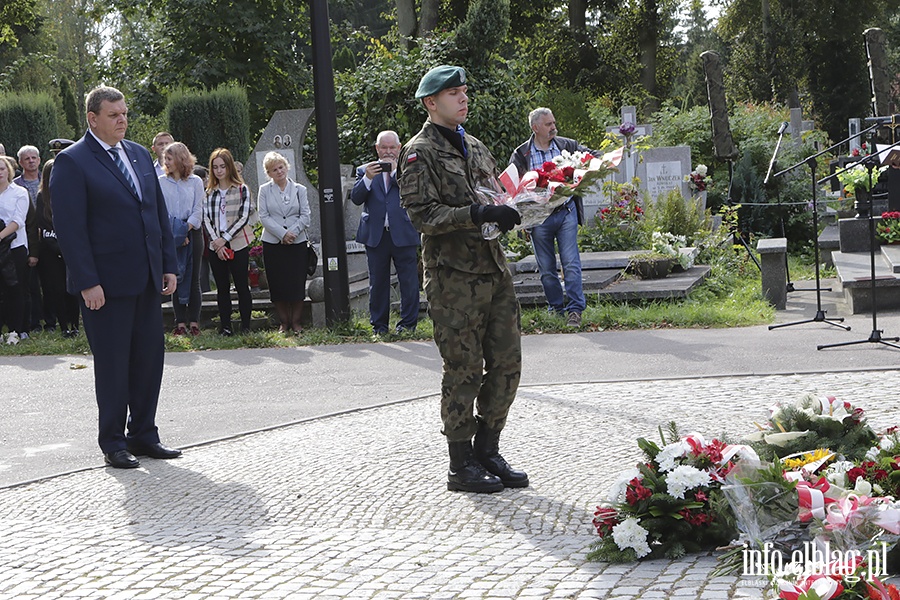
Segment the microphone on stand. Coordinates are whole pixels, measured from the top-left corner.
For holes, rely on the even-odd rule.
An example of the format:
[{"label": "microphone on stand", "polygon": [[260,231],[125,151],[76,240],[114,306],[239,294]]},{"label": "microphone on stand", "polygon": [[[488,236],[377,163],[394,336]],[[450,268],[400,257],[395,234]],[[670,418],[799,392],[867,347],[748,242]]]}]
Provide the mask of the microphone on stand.
[{"label": "microphone on stand", "polygon": [[765,177],[763,183],[764,185],[768,184],[771,175],[774,167],[777,155],[779,150],[782,137],[789,125],[789,122],[782,122],[778,130],[779,139],[776,145],[775,150],[770,161],[768,169]]}]

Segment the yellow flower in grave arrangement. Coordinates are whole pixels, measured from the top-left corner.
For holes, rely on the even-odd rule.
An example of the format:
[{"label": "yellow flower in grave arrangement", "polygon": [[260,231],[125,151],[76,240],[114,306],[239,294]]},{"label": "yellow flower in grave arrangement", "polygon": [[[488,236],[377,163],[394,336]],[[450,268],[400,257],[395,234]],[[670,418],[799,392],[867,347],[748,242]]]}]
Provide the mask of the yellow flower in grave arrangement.
[{"label": "yellow flower in grave arrangement", "polygon": [[782,459],[782,464],[786,470],[797,470],[811,464],[816,464],[816,471],[834,458],[834,453],[828,449],[820,448],[811,452],[801,453],[797,455],[786,457]]}]

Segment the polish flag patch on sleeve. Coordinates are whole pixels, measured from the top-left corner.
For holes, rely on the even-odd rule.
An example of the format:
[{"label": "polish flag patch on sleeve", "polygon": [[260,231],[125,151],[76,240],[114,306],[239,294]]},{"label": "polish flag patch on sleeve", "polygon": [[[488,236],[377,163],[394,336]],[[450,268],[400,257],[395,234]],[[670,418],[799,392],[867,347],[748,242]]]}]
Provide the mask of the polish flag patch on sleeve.
[{"label": "polish flag patch on sleeve", "polygon": [[413,152],[407,156],[406,163],[409,164],[415,162],[417,159],[417,153]]}]

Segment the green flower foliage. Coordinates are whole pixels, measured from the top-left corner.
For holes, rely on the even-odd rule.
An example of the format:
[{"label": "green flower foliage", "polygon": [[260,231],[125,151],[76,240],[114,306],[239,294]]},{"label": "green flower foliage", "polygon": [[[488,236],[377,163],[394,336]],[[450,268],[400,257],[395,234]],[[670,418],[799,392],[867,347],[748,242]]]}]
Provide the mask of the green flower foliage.
[{"label": "green flower foliage", "polygon": [[851,460],[862,460],[868,450],[878,441],[878,437],[867,423],[864,413],[861,409],[848,409],[849,414],[840,418],[817,414],[815,409],[814,397],[807,397],[795,404],[780,406],[769,422],[768,428],[761,433],[777,435],[786,432],[808,432],[807,434],[790,440],[759,440],[751,443],[763,461],[769,461],[800,452],[807,452],[815,448],[826,448]]},{"label": "green flower foliage", "polygon": [[695,245],[696,241],[703,238],[711,232],[711,217],[709,213],[704,211],[701,204],[695,199],[687,200],[683,197],[679,189],[673,189],[657,199],[656,203],[651,203],[647,208],[644,223],[644,229],[651,232],[655,231],[666,232],[676,235],[684,236],[689,247]]}]

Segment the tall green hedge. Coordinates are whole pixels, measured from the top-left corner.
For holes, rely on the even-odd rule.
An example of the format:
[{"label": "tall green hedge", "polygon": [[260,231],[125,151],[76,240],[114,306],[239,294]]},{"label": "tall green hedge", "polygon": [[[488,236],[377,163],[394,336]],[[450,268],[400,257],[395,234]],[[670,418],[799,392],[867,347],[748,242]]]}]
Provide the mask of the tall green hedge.
[{"label": "tall green hedge", "polygon": [[245,88],[231,84],[224,84],[212,90],[179,89],[170,94],[166,110],[169,130],[176,140],[184,142],[197,158],[199,164],[206,165],[212,151],[220,147],[229,148],[236,160],[245,162],[251,150],[249,130],[250,123],[248,98]]},{"label": "tall green hedge", "polygon": [[41,151],[42,159],[50,159],[48,143],[51,139],[58,137],[57,114],[58,109],[53,99],[48,93],[40,93],[16,93],[0,95],[0,141],[4,146],[8,155],[14,156],[19,148],[24,145],[34,145]]}]

